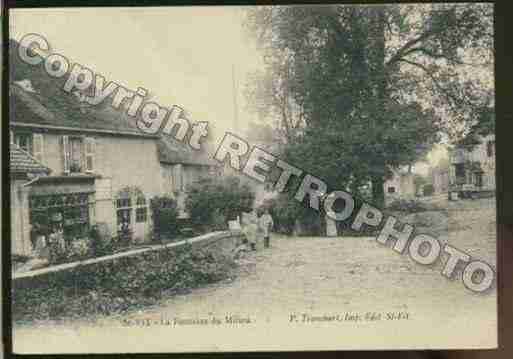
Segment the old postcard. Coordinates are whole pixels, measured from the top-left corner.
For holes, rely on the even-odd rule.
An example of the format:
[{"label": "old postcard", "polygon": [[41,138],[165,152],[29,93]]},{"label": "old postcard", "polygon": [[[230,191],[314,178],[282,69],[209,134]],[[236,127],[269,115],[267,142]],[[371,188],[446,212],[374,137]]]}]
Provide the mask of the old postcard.
[{"label": "old postcard", "polygon": [[9,127],[10,232],[12,291],[12,339],[14,353],[123,353],[178,352],[496,348],[497,344],[496,213],[493,4],[440,4],[134,7],[9,9],[8,94]]}]

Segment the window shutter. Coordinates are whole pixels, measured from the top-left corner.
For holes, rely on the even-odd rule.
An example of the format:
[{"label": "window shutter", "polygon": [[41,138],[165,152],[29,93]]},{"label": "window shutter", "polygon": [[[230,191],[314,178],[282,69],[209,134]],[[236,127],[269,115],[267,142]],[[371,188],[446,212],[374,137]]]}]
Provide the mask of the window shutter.
[{"label": "window shutter", "polygon": [[62,137],[62,141],[63,161],[63,165],[64,173],[68,174],[70,173],[70,169],[69,152],[69,138],[67,135],[63,135]]},{"label": "window shutter", "polygon": [[162,169],[166,172],[163,173],[166,173],[166,177],[168,177],[169,188],[168,186],[169,191],[165,191],[168,192],[172,192],[174,191],[174,187],[175,183],[173,176],[173,171],[172,167],[169,171],[167,168]]},{"label": "window shutter", "polygon": [[185,190],[185,182],[184,169],[182,164],[179,164],[178,167],[179,174],[180,190],[183,191]]},{"label": "window shutter", "polygon": [[93,172],[94,170],[95,145],[95,139],[90,137],[86,137],[85,140],[85,166],[86,172]]},{"label": "window shutter", "polygon": [[177,191],[182,191],[183,189],[183,183],[182,170],[182,166],[181,164],[177,164],[173,166],[173,172],[174,176],[173,180],[176,192]]},{"label": "window shutter", "polygon": [[33,155],[38,161],[43,162],[44,146],[43,138],[43,134],[41,134],[35,133],[37,134],[33,134]]}]

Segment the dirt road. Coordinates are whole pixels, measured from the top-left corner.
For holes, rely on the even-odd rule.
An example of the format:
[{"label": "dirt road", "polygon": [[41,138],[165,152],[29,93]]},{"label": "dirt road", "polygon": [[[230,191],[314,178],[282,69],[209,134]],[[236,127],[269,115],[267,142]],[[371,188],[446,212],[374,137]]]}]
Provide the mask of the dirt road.
[{"label": "dirt road", "polygon": [[[286,322],[292,313],[312,315],[339,312],[408,312],[411,327],[406,326],[401,335],[406,339],[410,334],[407,328],[421,328],[429,333],[438,332],[440,336],[454,336],[453,342],[472,341],[472,345],[490,345],[493,341],[488,334],[495,332],[496,297],[493,292],[485,295],[474,294],[464,287],[460,279],[448,280],[440,275],[444,259],[434,266],[426,267],[415,263],[406,255],[401,255],[369,238],[273,237],[270,248],[250,255],[241,261],[240,272],[237,278],[169,298],[160,304],[142,311],[120,316],[101,318],[95,324],[95,331],[99,333],[99,326],[106,328],[118,327],[139,321],[157,322],[163,318],[191,318],[209,315],[249,317],[253,322],[266,323]],[[441,241],[448,242],[472,255],[495,266],[495,203],[493,198],[449,203],[448,234],[439,236]],[[36,331],[34,327],[16,329],[17,342],[36,340],[43,346],[49,342],[43,338],[51,331]],[[72,326],[78,329],[82,324],[74,322]]]}]

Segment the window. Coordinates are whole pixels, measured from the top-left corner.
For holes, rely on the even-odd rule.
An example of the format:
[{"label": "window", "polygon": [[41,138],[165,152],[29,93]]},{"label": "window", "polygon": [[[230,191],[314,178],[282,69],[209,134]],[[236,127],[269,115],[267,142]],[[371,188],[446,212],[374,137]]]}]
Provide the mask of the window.
[{"label": "window", "polygon": [[78,136],[70,136],[64,135],[62,139],[64,170],[65,173],[76,173],[93,172],[94,168],[94,161],[95,143],[94,138]]},{"label": "window", "polygon": [[30,154],[39,161],[42,162],[43,160],[43,134],[38,133],[22,132],[11,133],[11,138],[13,142],[22,149]]},{"label": "window", "polygon": [[119,198],[121,199],[117,199],[117,203],[116,204],[117,208],[131,207],[131,199],[129,198]]},{"label": "window", "polygon": [[137,208],[136,209],[136,223],[140,223],[147,222],[147,212],[146,199],[142,193],[137,194],[136,203]]},{"label": "window", "polygon": [[474,175],[474,182],[475,186],[480,187],[482,187],[483,183],[483,177],[481,172],[475,172]]},{"label": "window", "polygon": [[137,223],[146,222],[147,220],[147,207],[141,207],[136,209],[136,221]]},{"label": "window", "polygon": [[85,139],[85,168],[86,172],[93,172],[94,168],[93,164],[94,164],[95,145],[95,141],[93,138],[87,137]]},{"label": "window", "polygon": [[393,186],[389,187],[388,188],[388,193],[395,193],[396,191],[395,187],[391,187]]},{"label": "window", "polygon": [[[118,232],[118,237],[123,241],[130,241],[132,237],[132,224],[131,215],[132,217],[131,199],[127,197],[123,197],[116,200],[116,212]],[[122,194],[123,196],[128,194]]]},{"label": "window", "polygon": [[148,207],[146,198],[140,189],[136,187],[126,187],[118,193],[116,201],[116,211],[118,230],[118,235],[122,238],[130,239],[135,228],[137,233],[137,228],[132,225],[139,223],[146,223],[148,219]]},{"label": "window", "polygon": [[495,145],[495,141],[488,141],[487,144],[487,156],[490,157],[494,156]]},{"label": "window", "polygon": [[74,193],[70,194],[59,194],[36,196],[29,197],[29,210],[30,220],[34,231],[51,231],[58,226],[63,228],[64,235],[69,238],[81,238],[87,236],[88,230],[90,226],[90,211],[93,205],[92,198],[89,193]]},{"label": "window", "polygon": [[78,173],[82,172],[82,138],[73,137],[69,139],[69,169],[71,173]]},{"label": "window", "polygon": [[463,163],[459,163],[454,165],[455,171],[455,176],[458,178],[465,177],[465,170],[464,165]]},{"label": "window", "polygon": [[139,195],[136,202],[137,206],[146,205],[146,200],[144,196],[140,195]]},{"label": "window", "polygon": [[31,154],[33,154],[33,137],[31,133],[16,133],[14,136],[14,143],[22,149],[27,152]]},{"label": "window", "polygon": [[131,203],[131,199],[129,198],[120,198],[116,200],[117,214],[117,224],[120,225],[129,225],[131,222],[131,210],[132,212]]},{"label": "window", "polygon": [[172,177],[175,191],[183,191],[184,189],[184,181],[183,168],[182,164],[178,164],[173,166],[172,171]]}]

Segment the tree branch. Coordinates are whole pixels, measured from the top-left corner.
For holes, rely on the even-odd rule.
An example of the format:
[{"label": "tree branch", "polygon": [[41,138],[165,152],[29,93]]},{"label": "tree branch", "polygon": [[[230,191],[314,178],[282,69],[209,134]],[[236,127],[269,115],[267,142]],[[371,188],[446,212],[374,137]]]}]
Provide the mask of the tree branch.
[{"label": "tree branch", "polygon": [[402,59],[398,59],[398,61],[403,62],[415,67],[419,68],[425,73],[426,73],[433,83],[437,88],[440,92],[444,93],[447,98],[450,99],[449,104],[453,111],[457,111],[454,102],[458,102],[458,99],[440,84],[439,80],[433,75],[432,71],[429,70],[425,65],[412,61],[401,58]]},{"label": "tree branch", "polygon": [[431,36],[433,36],[437,32],[428,30],[422,34],[415,38],[409,41],[398,50],[385,64],[385,66],[390,66],[395,63],[397,62],[404,57],[407,52],[407,51],[420,42],[425,40]]}]

